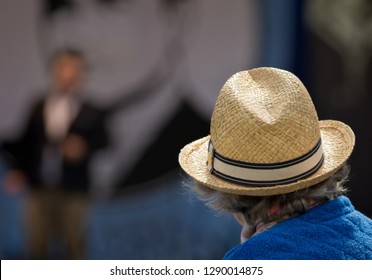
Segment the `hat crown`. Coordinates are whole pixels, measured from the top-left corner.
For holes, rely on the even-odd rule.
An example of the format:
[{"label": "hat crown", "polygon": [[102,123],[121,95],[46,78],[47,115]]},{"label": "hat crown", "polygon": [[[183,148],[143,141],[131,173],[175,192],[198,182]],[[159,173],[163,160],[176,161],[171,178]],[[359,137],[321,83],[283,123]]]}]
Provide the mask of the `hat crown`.
[{"label": "hat crown", "polygon": [[320,138],[320,133],[318,117],[310,95],[300,80],[290,72],[273,68],[257,68],[252,70],[238,72],[226,81],[220,92],[212,115],[211,126],[211,140],[216,151],[223,156],[234,160],[251,163],[266,164],[279,163],[295,159],[304,155],[316,146]]}]

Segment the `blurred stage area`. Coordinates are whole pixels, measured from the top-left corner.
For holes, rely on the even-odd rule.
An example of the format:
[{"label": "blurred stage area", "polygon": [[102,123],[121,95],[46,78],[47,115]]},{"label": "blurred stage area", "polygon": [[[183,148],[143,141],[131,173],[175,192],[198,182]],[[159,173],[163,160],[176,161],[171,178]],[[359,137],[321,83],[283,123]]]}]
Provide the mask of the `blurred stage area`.
[{"label": "blurred stage area", "polygon": [[[86,259],[93,259],[189,259],[221,259],[226,251],[239,243],[240,233],[240,227],[233,217],[226,214],[216,214],[207,208],[190,192],[180,186],[178,173],[163,180],[159,180],[155,186],[152,182],[151,189],[147,186],[141,186],[142,189],[135,193],[117,197],[109,201],[92,203],[84,224],[84,229],[86,237]],[[22,209],[26,200],[27,194],[25,193],[10,197],[0,193],[0,223],[0,255],[1,259],[27,259],[27,234],[22,217]],[[62,244],[51,241],[49,253],[51,259],[64,259],[68,258]]]},{"label": "blurred stage area", "polygon": [[[350,160],[352,176],[348,185],[350,189],[349,196],[358,210],[372,218],[371,190],[372,174],[369,169],[372,137],[369,127],[372,116],[371,104],[372,78],[372,3],[368,0],[281,0],[32,0],[3,0],[0,12],[0,142],[13,141],[21,136],[27,124],[32,105],[50,90],[50,58],[56,51],[66,48],[78,49],[86,59],[87,65],[81,98],[100,109],[102,121],[106,125],[108,144],[90,158],[89,167],[90,184],[87,188],[92,199],[83,222],[86,259],[221,259],[226,251],[239,243],[240,228],[233,218],[224,214],[217,215],[207,208],[191,193],[185,190],[183,183],[188,180],[178,167],[178,152],[184,145],[209,133],[209,120],[219,90],[228,77],[241,70],[263,66],[277,67],[293,72],[304,82],[318,110],[319,119],[337,119],[350,125],[356,134],[356,148]],[[3,180],[14,165],[7,151],[1,151],[0,160],[0,259],[28,259],[27,202],[30,196],[30,183],[26,181],[22,186],[9,186]],[[48,241],[50,259],[65,259],[64,242]]]}]

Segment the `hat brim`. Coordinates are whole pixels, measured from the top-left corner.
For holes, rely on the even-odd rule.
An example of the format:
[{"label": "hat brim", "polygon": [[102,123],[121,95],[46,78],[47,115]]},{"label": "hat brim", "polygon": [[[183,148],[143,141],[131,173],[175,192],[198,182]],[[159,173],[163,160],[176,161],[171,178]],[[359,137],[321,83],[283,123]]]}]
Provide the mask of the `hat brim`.
[{"label": "hat brim", "polygon": [[319,170],[312,175],[306,178],[293,183],[283,185],[271,186],[266,187],[262,186],[258,187],[241,185],[229,182],[212,175],[208,170],[207,165],[209,136],[200,139],[190,143],[183,148],[179,155],[179,162],[184,171],[194,179],[199,182],[211,188],[222,192],[240,195],[255,196],[267,196],[288,193],[309,187],[323,181],[338,171],[351,155],[355,142],[355,137],[353,132],[349,126],[341,122],[332,120],[325,120],[319,122],[324,157],[324,161]]}]

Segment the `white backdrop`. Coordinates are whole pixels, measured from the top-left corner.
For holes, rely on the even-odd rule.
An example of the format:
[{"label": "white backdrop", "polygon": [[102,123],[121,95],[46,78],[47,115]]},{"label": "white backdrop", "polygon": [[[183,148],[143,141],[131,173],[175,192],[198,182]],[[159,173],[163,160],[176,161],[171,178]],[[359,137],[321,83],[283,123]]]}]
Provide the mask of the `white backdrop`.
[{"label": "white backdrop", "polygon": [[[0,12],[0,138],[15,136],[20,131],[30,103],[47,85],[47,77],[44,65],[49,54],[57,48],[68,45],[80,48],[85,52],[92,67],[87,78],[87,98],[106,106],[112,104],[120,97],[131,93],[133,89],[140,87],[159,72],[165,82],[150,96],[141,102],[115,114],[109,121],[110,132],[113,139],[113,145],[97,157],[93,170],[96,185],[109,186],[117,172],[127,172],[157,131],[176,109],[181,99],[185,98],[191,101],[195,108],[208,119],[212,110],[218,92],[225,80],[235,72],[257,65],[260,54],[260,31],[259,10],[256,1],[236,0],[229,1],[219,0],[188,0],[175,12],[168,14],[164,13],[153,0],[122,1],[114,7],[100,8],[95,0],[75,0],[76,8],[73,13],[59,12],[46,23],[40,18],[41,0],[2,0]],[[185,97],[176,92],[179,87],[190,89]],[[118,166],[124,157],[128,159],[125,166]]]}]

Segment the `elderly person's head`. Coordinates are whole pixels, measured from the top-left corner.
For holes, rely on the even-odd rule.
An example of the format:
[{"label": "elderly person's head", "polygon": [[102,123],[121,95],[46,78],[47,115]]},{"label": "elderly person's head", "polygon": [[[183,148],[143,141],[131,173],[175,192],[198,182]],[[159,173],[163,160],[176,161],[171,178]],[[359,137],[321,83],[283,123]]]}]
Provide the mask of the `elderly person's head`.
[{"label": "elderly person's head", "polygon": [[297,217],[330,201],[348,199],[342,195],[346,192],[344,185],[348,178],[349,168],[346,162],[352,152],[355,141],[353,131],[342,122],[330,120],[320,122],[309,94],[304,86],[296,76],[286,71],[273,68],[259,68],[237,73],[228,80],[220,91],[211,120],[210,135],[186,145],[180,152],[179,161],[184,171],[194,179],[195,183],[191,184],[203,201],[213,209],[231,212],[243,226],[242,242],[282,222]]}]

